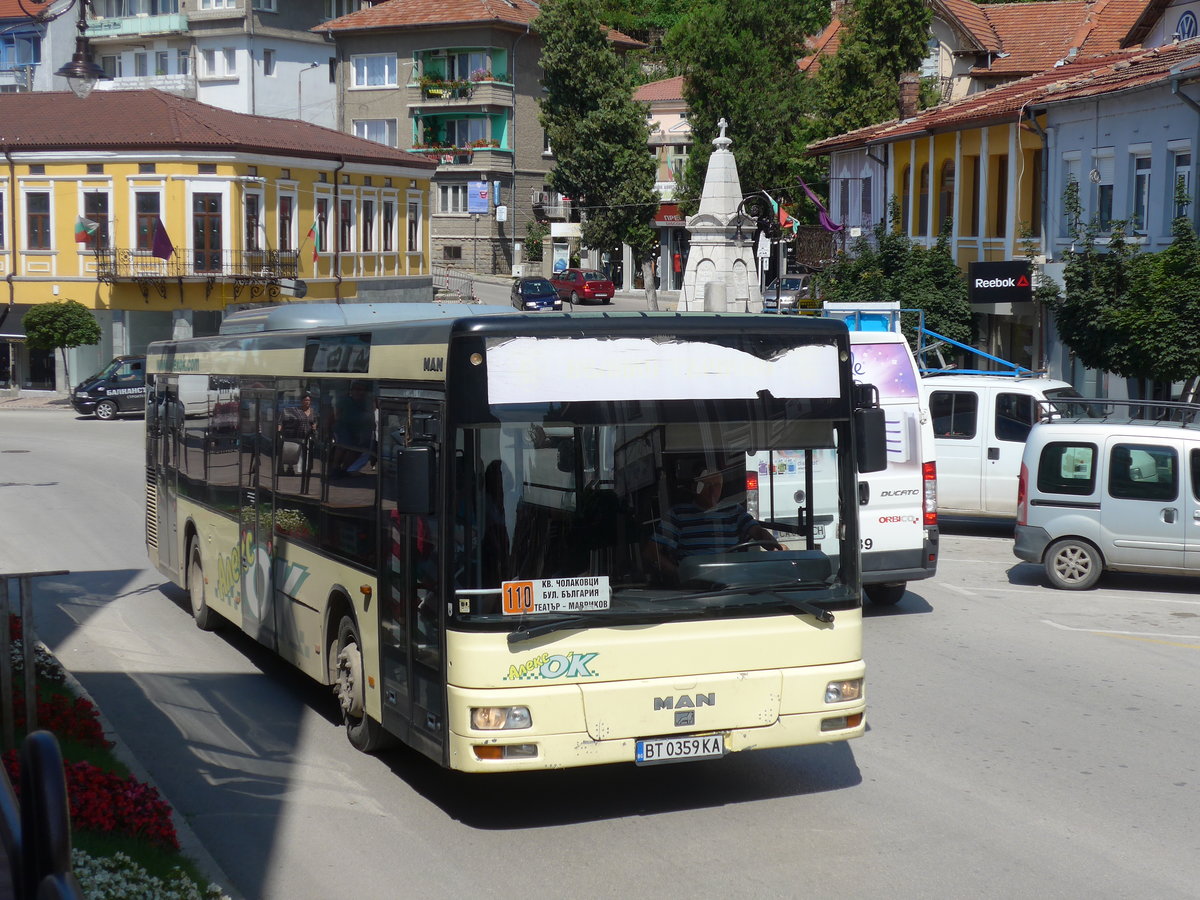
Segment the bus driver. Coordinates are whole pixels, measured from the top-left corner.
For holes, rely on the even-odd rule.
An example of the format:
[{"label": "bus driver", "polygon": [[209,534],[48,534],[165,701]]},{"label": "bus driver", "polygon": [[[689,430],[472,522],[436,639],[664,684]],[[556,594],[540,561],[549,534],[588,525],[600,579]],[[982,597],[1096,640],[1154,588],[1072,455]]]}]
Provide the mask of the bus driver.
[{"label": "bus driver", "polygon": [[695,497],[674,505],[663,518],[655,535],[649,559],[656,559],[661,574],[674,578],[678,576],[678,561],[686,556],[723,553],[745,542],[762,542],[766,549],[774,551],[785,549],[772,534],[752,517],[740,503],[719,504],[724,491],[724,477],[720,470],[707,468],[694,481]]}]

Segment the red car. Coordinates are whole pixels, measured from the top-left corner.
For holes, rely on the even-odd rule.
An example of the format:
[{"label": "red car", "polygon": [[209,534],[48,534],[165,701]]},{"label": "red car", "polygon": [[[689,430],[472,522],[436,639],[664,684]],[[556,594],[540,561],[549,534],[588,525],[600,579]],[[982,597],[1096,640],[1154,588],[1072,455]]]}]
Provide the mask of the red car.
[{"label": "red car", "polygon": [[615,292],[614,284],[601,271],[585,269],[571,268],[551,275],[550,281],[562,299],[574,304],[583,301],[607,303],[611,302]]}]

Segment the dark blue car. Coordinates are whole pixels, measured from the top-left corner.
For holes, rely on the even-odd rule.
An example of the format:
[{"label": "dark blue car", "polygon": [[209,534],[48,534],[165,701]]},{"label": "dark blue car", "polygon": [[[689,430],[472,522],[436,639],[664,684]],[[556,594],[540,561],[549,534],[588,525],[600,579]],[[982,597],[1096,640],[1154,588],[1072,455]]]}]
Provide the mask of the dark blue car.
[{"label": "dark blue car", "polygon": [[529,276],[517,279],[513,285],[511,293],[512,305],[519,310],[527,311],[548,310],[562,310],[562,301],[553,285],[546,278],[538,276]]}]

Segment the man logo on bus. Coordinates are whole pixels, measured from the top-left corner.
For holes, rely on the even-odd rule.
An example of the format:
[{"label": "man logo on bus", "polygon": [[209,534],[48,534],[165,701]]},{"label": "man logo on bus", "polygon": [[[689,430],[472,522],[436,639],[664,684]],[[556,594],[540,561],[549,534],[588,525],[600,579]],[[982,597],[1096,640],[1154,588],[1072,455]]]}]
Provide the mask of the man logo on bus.
[{"label": "man logo on bus", "polygon": [[597,657],[598,653],[577,653],[571,650],[566,655],[544,653],[519,665],[511,665],[504,681],[527,680],[545,680],[591,678],[598,677],[598,673],[592,671],[589,667],[593,660]]}]

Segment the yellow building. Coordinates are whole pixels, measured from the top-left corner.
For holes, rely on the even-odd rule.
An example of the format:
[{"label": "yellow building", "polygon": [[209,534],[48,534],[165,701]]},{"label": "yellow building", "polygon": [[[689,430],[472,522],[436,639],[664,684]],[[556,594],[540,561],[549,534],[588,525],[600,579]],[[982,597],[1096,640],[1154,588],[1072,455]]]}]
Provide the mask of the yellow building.
[{"label": "yellow building", "polygon": [[69,390],[62,373],[54,374],[54,357],[23,348],[23,313],[38,303],[75,299],[93,311],[104,333],[99,345],[72,351],[71,379],[94,370],[115,355],[143,352],[150,341],[216,333],[225,311],[289,298],[324,301],[432,300],[429,249],[430,177],[438,164],[419,156],[308,123],[235,113],[157,91],[96,92],[83,101],[68,93],[0,93],[0,278],[0,387]]}]

